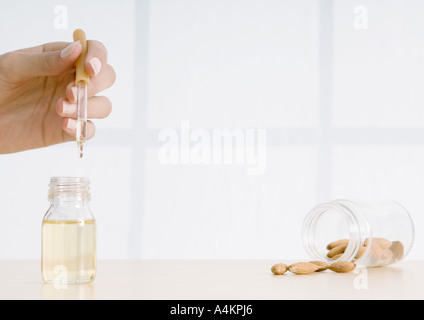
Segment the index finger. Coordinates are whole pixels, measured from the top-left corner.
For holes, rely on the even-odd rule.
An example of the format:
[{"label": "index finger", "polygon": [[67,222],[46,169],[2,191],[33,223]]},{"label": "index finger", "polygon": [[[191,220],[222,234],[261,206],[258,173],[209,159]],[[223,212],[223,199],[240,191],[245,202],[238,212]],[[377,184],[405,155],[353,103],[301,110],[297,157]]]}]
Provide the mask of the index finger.
[{"label": "index finger", "polygon": [[48,43],[34,47],[17,50],[16,51],[16,52],[29,53],[43,53],[50,52],[61,51],[67,47],[72,43],[70,42],[51,42],[53,43]]},{"label": "index finger", "polygon": [[108,54],[107,50],[104,45],[100,42],[92,40],[87,41],[88,45],[88,49],[85,64],[88,74],[92,77],[96,76],[101,71],[103,67],[107,65],[107,58]]}]

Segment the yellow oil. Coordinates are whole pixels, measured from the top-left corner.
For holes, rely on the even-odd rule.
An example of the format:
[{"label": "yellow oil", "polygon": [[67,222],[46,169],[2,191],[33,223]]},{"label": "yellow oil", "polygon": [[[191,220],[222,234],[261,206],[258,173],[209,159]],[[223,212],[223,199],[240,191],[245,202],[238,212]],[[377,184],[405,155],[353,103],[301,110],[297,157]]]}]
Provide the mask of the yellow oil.
[{"label": "yellow oil", "polygon": [[96,273],[96,224],[95,220],[79,220],[77,221],[44,221],[42,228],[42,272],[43,280],[48,283],[86,283],[94,280]]}]

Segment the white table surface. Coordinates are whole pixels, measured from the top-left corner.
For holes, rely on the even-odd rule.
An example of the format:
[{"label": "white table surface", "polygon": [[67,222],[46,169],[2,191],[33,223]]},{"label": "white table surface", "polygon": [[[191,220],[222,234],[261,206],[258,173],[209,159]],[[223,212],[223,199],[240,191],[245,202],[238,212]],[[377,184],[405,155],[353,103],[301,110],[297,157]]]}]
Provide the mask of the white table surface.
[{"label": "white table surface", "polygon": [[41,278],[39,261],[0,261],[0,300],[79,299],[118,300],[122,299],[155,300],[278,300],[303,299],[424,299],[424,261],[406,261],[393,266],[367,270],[363,269],[349,274],[338,274],[328,271],[305,276],[289,274],[282,276],[274,276],[270,271],[271,266],[278,261],[153,261],[99,261],[96,280],[92,284],[70,285],[65,288],[43,284]]}]

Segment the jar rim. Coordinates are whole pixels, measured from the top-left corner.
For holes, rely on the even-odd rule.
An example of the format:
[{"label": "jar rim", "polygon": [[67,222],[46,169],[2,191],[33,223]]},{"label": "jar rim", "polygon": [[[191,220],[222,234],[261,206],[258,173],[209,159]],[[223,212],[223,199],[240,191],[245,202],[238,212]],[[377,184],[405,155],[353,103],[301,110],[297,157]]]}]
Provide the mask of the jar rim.
[{"label": "jar rim", "polygon": [[[353,261],[357,255],[366,236],[372,239],[371,230],[369,224],[362,212],[361,208],[355,205],[355,203],[349,200],[341,199],[325,203],[319,204],[312,209],[307,216],[304,221],[302,232],[303,245],[310,256],[321,260],[324,258],[328,261],[334,262],[341,261]],[[332,260],[323,254],[323,253],[316,241],[316,230],[318,222],[324,215],[330,211],[334,211],[341,214],[347,222],[349,230],[349,242],[343,254],[337,260]],[[333,239],[337,241],[341,239]]]}]

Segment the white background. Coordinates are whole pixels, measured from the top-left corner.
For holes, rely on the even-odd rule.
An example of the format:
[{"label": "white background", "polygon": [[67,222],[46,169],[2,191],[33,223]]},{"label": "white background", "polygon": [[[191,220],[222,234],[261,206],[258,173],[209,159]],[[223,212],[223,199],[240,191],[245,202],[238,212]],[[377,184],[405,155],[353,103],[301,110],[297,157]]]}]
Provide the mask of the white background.
[{"label": "white background", "polygon": [[[114,102],[114,112],[107,120],[97,121],[97,136],[87,145],[86,160],[78,161],[74,143],[0,157],[0,259],[40,259],[41,220],[48,207],[46,186],[52,176],[87,175],[92,180],[92,207],[98,222],[99,259],[147,258],[204,259],[303,259],[307,256],[301,244],[301,227],[304,216],[316,203],[341,198],[360,198],[370,200],[395,199],[409,209],[416,226],[416,241],[410,259],[424,259],[423,223],[424,193],[424,4],[422,0],[365,0],[361,1],[301,0],[123,0],[117,1],[83,0],[1,1],[0,20],[0,53],[55,41],[71,41],[73,29],[82,27],[91,39],[102,41],[108,48],[110,61],[119,76],[116,85],[105,93]],[[163,165],[158,161],[159,131],[168,128],[179,129],[182,121],[189,121],[192,129],[237,128],[267,129],[267,171],[263,176],[249,176],[243,165]],[[56,30],[54,8],[62,4],[68,9],[68,30]],[[360,4],[368,10],[368,29],[355,29],[355,9]]]}]

